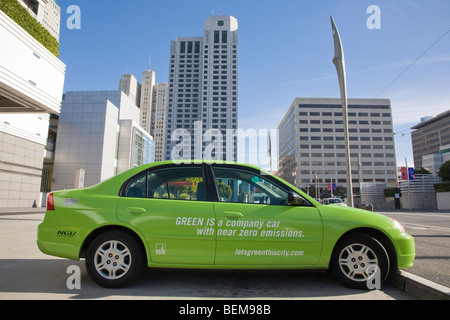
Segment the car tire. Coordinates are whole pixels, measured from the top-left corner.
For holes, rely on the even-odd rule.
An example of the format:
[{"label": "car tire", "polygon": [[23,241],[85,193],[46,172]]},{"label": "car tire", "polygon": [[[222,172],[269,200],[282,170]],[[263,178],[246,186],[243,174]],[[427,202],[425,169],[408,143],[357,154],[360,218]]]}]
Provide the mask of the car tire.
[{"label": "car tire", "polygon": [[382,244],[376,238],[364,233],[355,233],[344,237],[339,241],[334,250],[331,258],[330,267],[333,274],[339,281],[347,287],[357,289],[378,289],[388,276],[390,268],[390,263],[388,254]]},{"label": "car tire", "polygon": [[96,237],[89,246],[88,249],[85,262],[87,271],[93,281],[102,287],[109,288],[122,288],[127,286],[132,283],[142,270],[143,262],[143,254],[141,248],[136,240],[126,232],[116,230],[103,233]]}]

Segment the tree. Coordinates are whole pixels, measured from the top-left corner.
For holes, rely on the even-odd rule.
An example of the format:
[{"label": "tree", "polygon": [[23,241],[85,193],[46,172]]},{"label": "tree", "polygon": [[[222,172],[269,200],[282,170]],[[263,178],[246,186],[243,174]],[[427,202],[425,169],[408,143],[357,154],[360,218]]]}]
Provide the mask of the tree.
[{"label": "tree", "polygon": [[217,182],[217,187],[219,195],[219,197],[224,199],[229,202],[232,195],[232,190],[229,186],[222,182]]},{"label": "tree", "polygon": [[448,161],[446,161],[440,168],[438,173],[439,177],[441,177],[445,182],[450,181],[450,160]]},{"label": "tree", "polygon": [[431,172],[426,169],[422,167],[423,168],[417,169],[415,170],[415,174],[431,174]]}]

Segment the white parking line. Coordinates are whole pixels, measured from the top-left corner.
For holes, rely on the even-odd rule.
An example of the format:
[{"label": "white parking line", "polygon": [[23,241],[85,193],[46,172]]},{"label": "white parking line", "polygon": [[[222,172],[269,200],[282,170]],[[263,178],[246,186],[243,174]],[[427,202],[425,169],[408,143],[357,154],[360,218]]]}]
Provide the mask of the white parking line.
[{"label": "white parking line", "polygon": [[445,218],[450,219],[450,214],[445,213],[441,214],[437,214],[419,213],[407,213],[403,212],[399,213],[390,212],[384,214],[388,216],[394,215],[401,216],[409,216],[432,217]]},{"label": "white parking line", "polygon": [[450,228],[440,227],[431,226],[427,225],[418,224],[406,223],[402,223],[404,227],[409,227],[413,229],[420,230],[434,230],[450,232]]}]

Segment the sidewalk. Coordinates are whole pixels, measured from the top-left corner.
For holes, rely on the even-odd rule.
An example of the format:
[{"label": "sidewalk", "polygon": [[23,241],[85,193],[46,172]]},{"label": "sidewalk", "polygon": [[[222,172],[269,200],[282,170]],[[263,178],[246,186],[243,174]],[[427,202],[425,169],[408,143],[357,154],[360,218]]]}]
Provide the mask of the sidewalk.
[{"label": "sidewalk", "polygon": [[[450,288],[438,284],[400,269],[399,271],[391,273],[387,281],[391,285],[401,290],[410,295],[422,300],[450,300]],[[0,216],[12,215],[35,214],[44,214],[46,210],[45,206],[40,208],[0,208]]]}]

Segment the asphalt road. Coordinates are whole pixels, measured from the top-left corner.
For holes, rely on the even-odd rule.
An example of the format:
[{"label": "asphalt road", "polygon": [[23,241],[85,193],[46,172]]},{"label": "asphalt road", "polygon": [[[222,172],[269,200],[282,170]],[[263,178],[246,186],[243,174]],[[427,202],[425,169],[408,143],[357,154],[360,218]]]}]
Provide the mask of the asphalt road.
[{"label": "asphalt road", "polygon": [[416,256],[413,268],[406,270],[411,273],[450,288],[450,212],[413,212],[403,211],[401,212],[385,212],[385,214],[397,220],[404,225],[406,231],[414,237],[416,248]]},{"label": "asphalt road", "polygon": [[[175,271],[147,270],[129,287],[118,290],[101,289],[89,279],[82,261],[76,262],[44,255],[36,247],[36,227],[43,219],[43,214],[17,215],[0,215],[0,300],[9,299],[45,299],[54,300],[77,299],[131,299],[135,300],[146,299],[174,299],[178,300],[193,299],[264,299],[264,301],[275,299],[331,300],[414,300],[415,298],[388,284],[384,284],[380,290],[370,291],[353,290],[344,287],[328,274],[305,272],[247,272],[191,271],[179,270]],[[71,265],[77,265],[81,272],[80,281],[81,289],[70,290],[67,286],[67,281],[72,274],[66,272]]]}]

